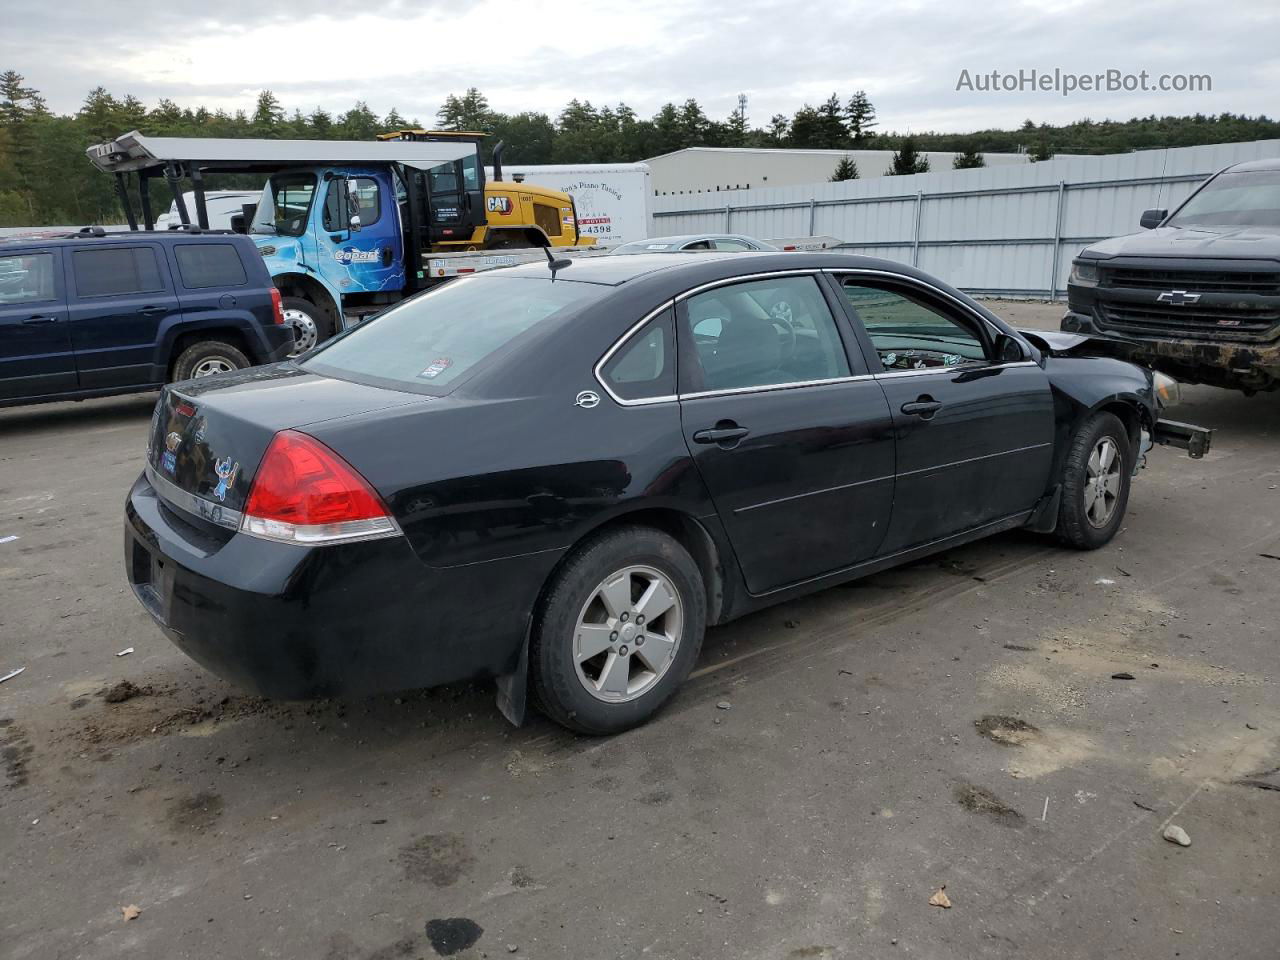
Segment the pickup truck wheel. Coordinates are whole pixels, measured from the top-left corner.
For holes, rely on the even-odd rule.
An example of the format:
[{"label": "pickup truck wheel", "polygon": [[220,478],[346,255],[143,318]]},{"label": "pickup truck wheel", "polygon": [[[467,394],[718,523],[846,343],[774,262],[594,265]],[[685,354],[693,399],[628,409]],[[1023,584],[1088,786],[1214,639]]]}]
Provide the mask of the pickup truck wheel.
[{"label": "pickup truck wheel", "polygon": [[660,531],[644,527],[626,527],[605,534],[579,548],[559,572],[535,618],[529,659],[535,696],[544,713],[562,725],[582,733],[600,735],[620,732],[647,721],[671,696],[687,676],[698,656],[705,624],[705,589],[698,565],[677,541]]},{"label": "pickup truck wheel", "polygon": [[199,378],[246,368],[251,365],[250,361],[240,350],[228,343],[217,340],[209,340],[192,344],[181,353],[173,366],[173,380],[178,381]]},{"label": "pickup truck wheel", "polygon": [[308,300],[297,297],[283,297],[282,302],[282,310],[285,323],[293,328],[294,336],[294,347],[288,354],[289,358],[297,357],[329,338],[333,333],[326,313]]},{"label": "pickup truck wheel", "polygon": [[1129,495],[1133,464],[1130,438],[1122,422],[1111,413],[1098,413],[1084,422],[1073,437],[1066,459],[1062,484],[1062,495],[1057,532],[1060,540],[1078,549],[1097,549],[1112,540],[1123,521]]}]

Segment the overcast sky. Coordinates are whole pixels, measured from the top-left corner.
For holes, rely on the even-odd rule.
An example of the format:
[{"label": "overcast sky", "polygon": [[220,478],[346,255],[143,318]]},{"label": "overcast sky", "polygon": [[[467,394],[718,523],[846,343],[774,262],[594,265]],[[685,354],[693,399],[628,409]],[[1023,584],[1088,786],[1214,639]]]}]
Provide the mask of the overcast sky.
[{"label": "overcast sky", "polygon": [[[918,3],[760,0],[595,0],[488,0],[279,5],[252,0],[107,0],[58,3],[0,0],[0,67],[21,71],[58,112],[73,112],[94,85],[152,103],[165,95],[184,105],[251,109],[258,90],[273,89],[287,110],[322,107],[337,113],[364,99],[381,116],[392,108],[429,123],[445,94],[477,85],[497,110],[555,112],[574,96],[600,105],[624,101],[646,117],[666,102],[694,97],[718,120],[733,111],[739,91],[749,95],[748,122],[763,127],[771,115],[865,88],[877,108],[882,129],[959,131],[1017,124],[1026,118],[1051,122],[1197,112],[1280,113],[1280,4],[1272,0],[1051,0]],[[1212,92],[1000,92],[956,91],[960,75],[1033,69],[1089,74],[1109,70],[1211,75]]]}]

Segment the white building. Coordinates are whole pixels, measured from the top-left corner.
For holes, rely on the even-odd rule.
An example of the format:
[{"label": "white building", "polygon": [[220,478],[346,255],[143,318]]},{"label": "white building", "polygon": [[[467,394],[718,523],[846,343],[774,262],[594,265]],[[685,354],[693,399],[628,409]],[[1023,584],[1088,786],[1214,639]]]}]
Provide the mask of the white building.
[{"label": "white building", "polygon": [[[891,166],[892,150],[835,150],[768,148],[725,148],[693,147],[644,160],[651,172],[651,186],[655,196],[685,195],[733,190],[813,184],[828,181],[842,158],[847,156],[856,163],[860,178],[883,176]],[[953,152],[926,152],[931,172],[949,171],[957,154]],[[987,153],[983,155],[987,166],[1028,163],[1027,154]]]}]

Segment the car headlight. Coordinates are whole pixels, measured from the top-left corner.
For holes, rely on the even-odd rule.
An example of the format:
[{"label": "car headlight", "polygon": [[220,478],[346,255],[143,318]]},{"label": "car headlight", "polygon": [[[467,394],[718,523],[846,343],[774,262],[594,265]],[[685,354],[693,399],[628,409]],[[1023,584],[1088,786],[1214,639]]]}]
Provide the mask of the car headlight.
[{"label": "car headlight", "polygon": [[1176,379],[1160,372],[1153,372],[1153,388],[1160,407],[1164,408],[1173,406],[1181,402],[1180,384]]},{"label": "car headlight", "polygon": [[1072,266],[1069,282],[1081,285],[1096,285],[1099,280],[1099,272],[1097,264],[1086,261],[1075,260]]}]

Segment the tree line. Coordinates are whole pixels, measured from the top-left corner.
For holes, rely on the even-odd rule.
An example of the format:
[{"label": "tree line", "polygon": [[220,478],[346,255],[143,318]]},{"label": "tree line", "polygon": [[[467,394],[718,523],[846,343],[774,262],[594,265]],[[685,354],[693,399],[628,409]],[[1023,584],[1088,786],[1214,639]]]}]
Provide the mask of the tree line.
[{"label": "tree line", "polygon": [[[789,116],[777,113],[765,126],[751,126],[742,110],[716,120],[692,97],[681,104],[668,103],[647,119],[625,104],[599,106],[574,98],[555,116],[533,110],[511,114],[495,111],[476,87],[460,95],[448,94],[431,125],[442,130],[480,130],[490,135],[485,144],[486,158],[498,140],[506,142],[506,162],[526,164],[631,162],[693,146],[895,150],[891,173],[904,174],[927,171],[926,151],[957,151],[956,167],[982,166],[982,153],[1027,151],[1034,161],[1060,152],[1090,154],[1280,137],[1280,124],[1267,118],[1231,114],[1133,118],[1127,121],[1079,121],[1059,127],[1027,121],[1015,130],[992,129],[962,134],[924,132],[905,134],[880,130],[875,107],[864,90],[845,97],[834,93],[817,107],[806,103]],[[87,162],[84,148],[136,129],[153,136],[243,137],[369,140],[388,130],[422,126],[417,118],[405,118],[395,108],[381,116],[360,100],[345,112],[287,110],[269,89],[261,92],[252,111],[184,107],[165,97],[150,107],[132,95],[119,97],[98,86],[73,114],[56,114],[23,76],[12,70],[0,74],[0,226],[115,222],[121,219],[112,181]],[[835,163],[831,179],[852,179],[859,174],[852,158]]]}]

